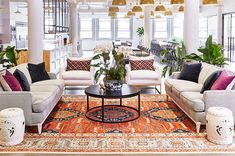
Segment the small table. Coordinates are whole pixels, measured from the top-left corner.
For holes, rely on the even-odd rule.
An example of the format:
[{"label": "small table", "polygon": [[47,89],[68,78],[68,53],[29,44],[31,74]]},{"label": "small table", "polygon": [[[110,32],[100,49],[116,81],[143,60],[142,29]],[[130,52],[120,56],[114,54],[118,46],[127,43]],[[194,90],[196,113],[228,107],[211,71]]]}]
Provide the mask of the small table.
[{"label": "small table", "polygon": [[[98,85],[93,85],[85,89],[85,93],[87,96],[87,108],[86,117],[91,120],[99,122],[108,123],[119,123],[131,121],[138,119],[140,116],[140,89],[124,84],[123,85],[122,90],[117,92],[109,93],[101,92],[100,90],[100,86]],[[108,107],[113,107],[116,106],[122,111],[123,111],[122,114],[128,113],[128,112],[124,110],[126,109],[130,110],[137,114],[136,116],[132,116],[130,119],[126,118],[125,120],[121,121],[117,120],[113,121],[109,120],[109,118],[105,117],[105,111],[107,112]],[[129,106],[125,106],[122,104],[122,100],[123,98],[127,98],[134,97],[134,96],[138,96],[138,110],[135,108]],[[92,97],[101,98],[102,102],[102,105],[100,106],[95,107],[91,108],[89,107],[90,103],[89,99],[90,95]],[[104,99],[120,99],[120,105],[104,105]],[[91,118],[93,117],[89,116],[89,113],[95,109],[100,109],[101,113],[100,118],[101,116],[101,119],[95,118]],[[133,113],[130,113],[126,115],[129,117],[134,114]]]}]

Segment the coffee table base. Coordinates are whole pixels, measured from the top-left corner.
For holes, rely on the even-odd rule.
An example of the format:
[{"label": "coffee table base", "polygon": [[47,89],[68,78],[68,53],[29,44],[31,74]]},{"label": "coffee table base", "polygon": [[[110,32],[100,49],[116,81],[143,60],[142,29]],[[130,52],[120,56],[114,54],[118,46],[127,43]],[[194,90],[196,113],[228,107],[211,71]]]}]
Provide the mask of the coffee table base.
[{"label": "coffee table base", "polygon": [[105,123],[120,123],[129,122],[138,119],[140,116],[140,111],[135,108],[127,106],[119,105],[105,105],[104,107],[100,106],[94,107],[90,109],[86,112],[85,116],[89,119],[93,121]]}]

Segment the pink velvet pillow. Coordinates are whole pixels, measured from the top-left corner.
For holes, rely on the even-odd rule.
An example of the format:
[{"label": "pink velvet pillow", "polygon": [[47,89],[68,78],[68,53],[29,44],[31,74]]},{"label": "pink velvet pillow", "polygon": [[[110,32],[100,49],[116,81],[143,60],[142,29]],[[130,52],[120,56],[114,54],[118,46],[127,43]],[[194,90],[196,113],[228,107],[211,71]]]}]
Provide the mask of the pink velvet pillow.
[{"label": "pink velvet pillow", "polygon": [[[2,82],[0,83],[5,83],[10,87],[11,91],[22,91],[21,85],[20,84],[16,78],[13,76],[15,75],[13,75],[8,71],[6,71],[6,74],[1,77],[3,77],[2,81],[6,80],[4,81],[6,82]],[[9,91],[9,89],[5,89],[8,91]]]},{"label": "pink velvet pillow", "polygon": [[211,90],[226,90],[227,87],[232,81],[235,77],[235,75],[232,75],[232,76],[225,70],[224,70],[219,77],[215,82],[211,88]]}]

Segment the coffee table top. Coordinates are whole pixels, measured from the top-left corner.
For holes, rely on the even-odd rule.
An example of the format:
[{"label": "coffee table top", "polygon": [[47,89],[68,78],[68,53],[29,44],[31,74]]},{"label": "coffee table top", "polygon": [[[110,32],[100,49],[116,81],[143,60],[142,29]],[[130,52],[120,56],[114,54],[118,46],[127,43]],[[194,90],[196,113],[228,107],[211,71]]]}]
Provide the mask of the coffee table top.
[{"label": "coffee table top", "polygon": [[89,96],[101,98],[126,98],[136,96],[140,94],[140,89],[137,88],[126,84],[123,84],[122,90],[120,91],[109,93],[104,92],[106,91],[102,92],[100,90],[100,86],[98,85],[94,85],[90,86],[85,89],[85,94]]}]

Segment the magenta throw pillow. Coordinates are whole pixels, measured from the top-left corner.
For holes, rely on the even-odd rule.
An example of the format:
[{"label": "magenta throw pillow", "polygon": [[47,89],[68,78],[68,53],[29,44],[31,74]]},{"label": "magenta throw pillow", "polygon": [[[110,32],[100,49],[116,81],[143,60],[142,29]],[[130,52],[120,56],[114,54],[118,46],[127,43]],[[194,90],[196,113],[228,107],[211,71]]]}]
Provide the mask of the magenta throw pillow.
[{"label": "magenta throw pillow", "polygon": [[226,90],[227,86],[232,82],[235,77],[235,75],[231,75],[227,72],[229,71],[224,70],[215,82],[211,88],[211,90]]},{"label": "magenta throw pillow", "polygon": [[8,71],[6,71],[6,74],[2,76],[5,81],[11,89],[13,91],[22,91],[21,85],[20,84],[16,78],[15,78],[13,74],[12,74]]}]

